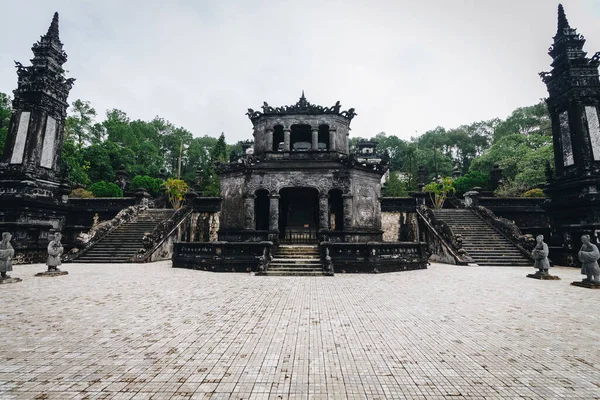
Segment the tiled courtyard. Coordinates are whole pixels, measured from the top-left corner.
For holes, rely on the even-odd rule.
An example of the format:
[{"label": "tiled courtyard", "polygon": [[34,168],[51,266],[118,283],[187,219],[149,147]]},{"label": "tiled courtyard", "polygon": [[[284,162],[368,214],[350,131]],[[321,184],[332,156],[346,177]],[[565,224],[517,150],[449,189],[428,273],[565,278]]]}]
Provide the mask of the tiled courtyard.
[{"label": "tiled courtyard", "polygon": [[32,276],[44,266],[17,266],[12,275],[24,279],[20,283],[0,286],[2,313],[0,320],[0,399],[346,399],[589,399],[600,398],[600,292],[568,285],[581,277],[577,269],[555,268],[562,281],[541,281],[524,278],[533,269],[460,267],[434,264],[428,270],[378,275],[338,275],[334,277],[260,277],[247,274],[219,274],[170,268],[170,261],[143,265],[66,265],[70,275],[46,279]]}]

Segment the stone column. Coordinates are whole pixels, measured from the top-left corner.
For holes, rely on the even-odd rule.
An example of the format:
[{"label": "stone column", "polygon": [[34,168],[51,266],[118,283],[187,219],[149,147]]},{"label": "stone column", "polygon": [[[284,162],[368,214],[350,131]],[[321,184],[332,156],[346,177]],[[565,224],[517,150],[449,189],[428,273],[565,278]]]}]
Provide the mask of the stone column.
[{"label": "stone column", "polygon": [[314,151],[318,151],[318,129],[314,129],[313,127],[312,132],[312,146],[311,150]]},{"label": "stone column", "polygon": [[337,131],[334,129],[330,129],[329,132],[329,151],[335,151],[336,149],[336,142],[335,142]]},{"label": "stone column", "polygon": [[290,141],[291,133],[289,129],[284,129],[284,151],[290,151]]},{"label": "stone column", "polygon": [[273,151],[273,129],[269,128],[267,128],[266,131],[266,151]]},{"label": "stone column", "polygon": [[252,194],[248,194],[244,196],[244,229],[250,230],[255,228],[255,212],[254,207],[256,195]]},{"label": "stone column", "polygon": [[279,225],[279,200],[280,196],[277,194],[269,196],[270,200],[269,224],[269,231],[278,231]]},{"label": "stone column", "polygon": [[329,203],[328,198],[329,200],[329,194],[321,194],[319,198],[319,230],[329,230]]},{"label": "stone column", "polygon": [[343,227],[344,231],[350,230],[353,226],[353,220],[352,218],[353,212],[352,208],[353,204],[353,195],[349,194],[342,194],[343,202]]}]

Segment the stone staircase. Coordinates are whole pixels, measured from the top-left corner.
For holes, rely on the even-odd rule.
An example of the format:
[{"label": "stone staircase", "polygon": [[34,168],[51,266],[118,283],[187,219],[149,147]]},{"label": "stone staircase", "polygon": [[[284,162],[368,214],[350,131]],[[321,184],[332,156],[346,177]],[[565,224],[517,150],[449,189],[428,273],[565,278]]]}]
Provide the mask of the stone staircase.
[{"label": "stone staircase", "polygon": [[138,253],[139,249],[143,248],[143,243],[142,239],[145,233],[152,232],[159,223],[164,220],[169,219],[173,216],[175,210],[169,209],[149,209],[140,213],[135,220],[124,224],[120,226],[99,241],[81,255],[73,259],[73,262],[82,263],[123,263],[130,262],[130,259]]},{"label": "stone staircase", "polygon": [[443,209],[434,211],[436,218],[447,223],[455,234],[461,234],[463,241],[463,247],[479,266],[533,266],[533,260],[523,255],[516,246],[483,220],[473,211],[466,209]]},{"label": "stone staircase", "polygon": [[324,275],[320,258],[319,247],[316,245],[280,245],[269,265],[265,275],[274,276],[320,276]]}]

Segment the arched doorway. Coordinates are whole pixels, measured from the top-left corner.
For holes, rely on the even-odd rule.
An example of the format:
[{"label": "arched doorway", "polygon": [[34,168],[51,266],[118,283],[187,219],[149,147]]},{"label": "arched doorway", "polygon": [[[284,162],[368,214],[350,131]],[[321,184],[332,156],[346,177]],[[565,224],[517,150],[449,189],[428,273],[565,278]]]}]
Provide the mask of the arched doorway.
[{"label": "arched doorway", "polygon": [[254,208],[255,214],[255,229],[258,230],[265,230],[265,231],[269,229],[269,202],[268,191],[264,189],[258,189],[256,193]]},{"label": "arched doorway", "polygon": [[329,225],[331,230],[336,231],[343,231],[343,206],[342,191],[338,189],[332,189],[329,193]]},{"label": "arched doorway", "polygon": [[299,188],[287,188],[281,189],[280,193],[279,228],[281,241],[287,243],[317,243],[317,236],[319,216],[319,208],[318,191],[313,188]]}]

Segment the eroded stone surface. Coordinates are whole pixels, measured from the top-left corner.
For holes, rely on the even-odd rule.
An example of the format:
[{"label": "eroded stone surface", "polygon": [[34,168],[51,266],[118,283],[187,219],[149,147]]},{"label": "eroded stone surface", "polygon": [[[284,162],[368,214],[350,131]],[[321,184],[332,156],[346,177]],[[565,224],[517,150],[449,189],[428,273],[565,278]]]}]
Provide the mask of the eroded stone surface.
[{"label": "eroded stone surface", "polygon": [[451,398],[476,399],[590,399],[600,396],[600,358],[597,341],[599,317],[593,311],[600,303],[600,293],[570,286],[571,281],[580,279],[579,269],[554,268],[564,280],[542,283],[525,278],[523,268],[476,268],[433,264],[426,270],[376,275],[338,275],[332,277],[263,277],[246,274],[223,274],[170,268],[169,261],[149,264],[109,265],[69,264],[69,279],[45,280],[32,277],[43,265],[21,266],[12,273],[24,281],[19,284],[0,287],[2,303],[10,305],[0,317],[0,346],[0,399],[55,399],[76,398],[143,399],[216,399],[325,398],[342,399],[440,399]]}]

